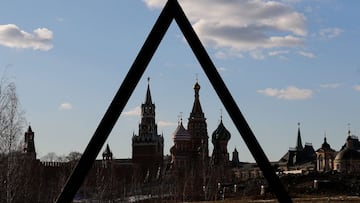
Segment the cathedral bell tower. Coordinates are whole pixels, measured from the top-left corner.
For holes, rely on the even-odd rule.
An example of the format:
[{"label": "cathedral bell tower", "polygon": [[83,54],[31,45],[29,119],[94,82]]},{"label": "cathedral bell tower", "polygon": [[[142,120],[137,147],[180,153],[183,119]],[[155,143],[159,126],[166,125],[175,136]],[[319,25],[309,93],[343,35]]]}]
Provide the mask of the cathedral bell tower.
[{"label": "cathedral bell tower", "polygon": [[208,158],[208,139],[207,126],[206,119],[202,110],[202,109],[199,96],[200,86],[197,80],[194,86],[194,93],[195,91],[193,107],[188,120],[188,131],[192,137],[192,144],[194,153],[201,155],[202,159],[204,159]]}]

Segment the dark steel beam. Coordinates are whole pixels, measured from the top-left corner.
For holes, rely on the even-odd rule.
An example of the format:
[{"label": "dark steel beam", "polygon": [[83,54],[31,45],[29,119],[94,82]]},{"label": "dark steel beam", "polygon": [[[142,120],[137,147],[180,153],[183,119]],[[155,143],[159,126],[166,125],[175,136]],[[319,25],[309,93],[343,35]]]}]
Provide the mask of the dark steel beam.
[{"label": "dark steel beam", "polygon": [[260,145],[237,105],[218,72],[215,66],[207,53],[200,40],[196,34],[181,7],[176,0],[171,1],[176,5],[174,16],[177,23],[202,67],[212,85],[233,121],[238,130],[253,156],[262,171],[264,176],[280,202],[283,203],[291,203],[292,201],[287,192],[284,188],[279,178],[276,174]]},{"label": "dark steel beam", "polygon": [[172,10],[172,5],[170,0],[165,6],[144,44],[133,63],[121,86],[116,94],[88,144],[82,156],[73,171],[62,191],[55,202],[59,203],[70,203],[73,199],[84,180],[106,140],[133,92],[157,48],[171,23],[173,19]]}]

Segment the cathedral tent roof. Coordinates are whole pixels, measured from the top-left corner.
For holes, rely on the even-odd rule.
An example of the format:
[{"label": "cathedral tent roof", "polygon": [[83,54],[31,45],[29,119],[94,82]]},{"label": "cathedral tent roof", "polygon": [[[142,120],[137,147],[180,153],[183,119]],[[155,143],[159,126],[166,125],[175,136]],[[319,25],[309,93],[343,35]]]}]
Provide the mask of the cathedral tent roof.
[{"label": "cathedral tent roof", "polygon": [[191,140],[191,135],[189,133],[184,127],[181,121],[178,126],[174,132],[173,135],[173,139],[176,140]]}]

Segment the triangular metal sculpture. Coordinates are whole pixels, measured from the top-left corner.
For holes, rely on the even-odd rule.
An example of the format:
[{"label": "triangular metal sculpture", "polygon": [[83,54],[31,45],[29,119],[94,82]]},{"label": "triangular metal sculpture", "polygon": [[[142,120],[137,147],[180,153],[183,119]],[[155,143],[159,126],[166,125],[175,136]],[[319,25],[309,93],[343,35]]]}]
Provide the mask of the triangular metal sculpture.
[{"label": "triangular metal sculpture", "polygon": [[135,59],[128,73],[101,121],[78,163],[72,173],[57,200],[56,203],[72,202],[74,197],[92,166],[97,156],[133,92],[136,86],[164,36],[174,18],[175,20],[194,53],[228,113],[256,161],[273,192],[281,203],[288,203],[292,201],[279,179],[261,147],[250,128],[245,119],[210,58],[195,32],[177,0],[168,0],[139,53]]}]

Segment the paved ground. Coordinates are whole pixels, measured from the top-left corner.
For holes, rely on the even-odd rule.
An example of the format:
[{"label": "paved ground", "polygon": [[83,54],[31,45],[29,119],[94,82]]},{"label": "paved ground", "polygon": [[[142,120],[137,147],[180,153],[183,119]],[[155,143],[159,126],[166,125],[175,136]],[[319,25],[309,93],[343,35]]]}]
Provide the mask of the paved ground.
[{"label": "paved ground", "polygon": [[[294,198],[293,201],[295,203],[337,203],[356,202],[360,202],[360,197],[358,196],[335,196],[333,197],[314,197],[298,198]],[[200,202],[203,203],[220,203],[218,202],[225,203],[275,203],[279,202],[275,199],[272,199],[268,200],[228,200],[220,201],[222,200],[216,201]]]}]

